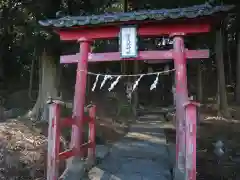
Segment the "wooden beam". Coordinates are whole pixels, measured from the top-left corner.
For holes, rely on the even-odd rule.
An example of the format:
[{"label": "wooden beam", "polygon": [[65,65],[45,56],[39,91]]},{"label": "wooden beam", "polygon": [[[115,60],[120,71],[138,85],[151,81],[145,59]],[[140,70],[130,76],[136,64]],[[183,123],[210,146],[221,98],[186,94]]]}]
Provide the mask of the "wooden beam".
[{"label": "wooden beam", "polygon": [[[142,24],[138,25],[138,35],[141,36],[154,36],[169,35],[177,33],[186,34],[201,33],[205,33],[210,31],[210,25],[207,23],[200,23],[192,22],[194,23],[182,24],[166,24],[168,25],[160,24],[150,24],[152,25]],[[60,39],[63,40],[77,40],[83,38],[95,40],[93,39],[100,39],[115,38],[119,36],[120,29],[119,26],[115,26],[111,25],[113,26],[108,26],[90,27],[82,28],[78,27],[70,29],[66,29],[56,30],[56,32],[60,35]]]},{"label": "wooden beam", "polygon": [[[169,59],[173,59],[173,55],[172,50],[167,50],[169,51],[141,51],[139,52],[139,56],[136,58],[121,59],[120,54],[119,52],[101,53],[89,53],[89,57],[88,62],[94,62],[113,61],[133,60],[151,60],[162,61],[164,62]],[[186,48],[186,57],[189,59],[204,59],[209,58],[209,50],[187,50]],[[65,55],[60,57],[60,63],[66,64],[73,63],[77,63],[79,59],[80,55],[80,53],[76,53],[78,54],[70,55]]]}]

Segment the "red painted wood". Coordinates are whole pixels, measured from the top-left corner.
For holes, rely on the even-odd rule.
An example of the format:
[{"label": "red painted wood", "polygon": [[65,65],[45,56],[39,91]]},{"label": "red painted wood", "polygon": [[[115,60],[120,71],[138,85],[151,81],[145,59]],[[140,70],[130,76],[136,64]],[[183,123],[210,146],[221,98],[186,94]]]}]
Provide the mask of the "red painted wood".
[{"label": "red painted wood", "polygon": [[65,160],[76,155],[75,151],[71,149],[72,150],[69,150],[59,153],[59,159],[61,160]]},{"label": "red painted wood", "polygon": [[67,117],[69,118],[65,118],[61,120],[61,125],[60,123],[61,128],[67,127],[71,127],[74,123],[75,125],[75,120],[71,117]]},{"label": "red painted wood", "polygon": [[91,143],[89,140],[88,142],[80,145],[80,149],[81,151],[80,152],[76,151],[77,155],[79,155],[79,154],[84,157],[86,158],[88,155],[88,149],[91,148]]},{"label": "red painted wood", "polygon": [[[48,145],[47,176],[47,180],[57,180],[59,175],[58,169],[60,160],[65,160],[72,157],[78,156],[87,157],[92,160],[92,163],[94,163],[95,159],[96,144],[95,140],[96,132],[95,122],[96,114],[96,106],[92,106],[89,110],[89,116],[82,115],[81,122],[80,122],[82,126],[77,126],[79,122],[76,121],[76,118],[66,118],[62,120],[60,118],[60,106],[64,105],[58,101],[53,101],[49,106],[49,118],[48,141]],[[89,124],[90,131],[88,142],[84,143],[82,142],[75,146],[75,142],[77,138],[72,137],[73,141],[72,148],[63,152],[59,152],[60,150],[60,129],[66,127],[71,126],[75,126],[77,127],[78,132],[80,135],[84,122]],[[83,108],[84,111],[84,105]]]},{"label": "red painted wood", "polygon": [[96,115],[96,107],[95,105],[93,106],[89,109],[89,116],[91,120],[89,122],[89,140],[91,144],[89,149],[88,150],[88,159],[92,165],[94,164],[96,156],[96,140],[95,142],[96,136],[96,127],[95,123]]},{"label": "red painted wood", "polygon": [[[88,62],[93,62],[112,61],[132,60],[153,60],[159,63],[163,60],[169,59],[173,59],[172,50],[167,50],[169,51],[140,51],[139,53],[139,57],[135,58],[121,59],[120,54],[119,52],[99,53],[89,53],[89,57]],[[186,50],[186,57],[189,59],[202,59],[209,58],[209,50]],[[80,53],[76,53],[78,54],[70,55],[65,55],[60,57],[60,63],[65,63],[63,64],[70,63],[77,63],[80,55]]]},{"label": "red painted wood", "polygon": [[[68,127],[70,127],[75,124],[75,119],[72,118],[72,117],[69,117],[65,118],[61,120],[61,125],[60,123],[61,128]],[[83,122],[88,122],[92,119],[90,117],[86,116],[83,117]]]},{"label": "red painted wood", "polygon": [[67,150],[63,152],[59,153],[59,160],[65,160],[71,157],[78,156],[80,154],[86,156],[85,153],[86,155],[88,151],[86,151],[92,147],[92,143],[90,142],[86,142],[88,143],[81,144],[80,147],[81,150],[80,151],[74,148],[69,150]]},{"label": "red painted wood", "polygon": [[[190,23],[190,21],[188,22],[182,23],[176,24],[178,23],[172,24],[151,24],[153,23],[138,25],[138,35],[143,36],[151,36],[168,35],[178,33],[192,34],[195,33],[202,33],[209,32],[210,30],[210,25],[209,23],[201,22],[194,22]],[[65,29],[55,30],[60,36],[61,41],[62,40],[77,40],[82,38],[93,39],[101,39],[114,38],[119,36],[119,32],[120,30],[119,26],[100,26],[98,27],[87,27],[71,28]]]},{"label": "red painted wood", "polygon": [[59,171],[59,161],[60,141],[60,105],[58,104],[52,103],[54,104],[50,104],[49,110],[50,109],[49,115],[49,119],[48,138],[48,147],[47,172],[47,180],[56,180],[58,179]]},{"label": "red painted wood", "polygon": [[87,116],[84,116],[83,118],[83,122],[87,122],[91,121],[91,118]]},{"label": "red painted wood", "polygon": [[183,177],[184,176],[185,164],[185,133],[184,129],[185,125],[185,110],[183,104],[187,102],[188,100],[187,78],[186,63],[186,57],[184,45],[184,40],[182,36],[175,36],[174,39],[173,58],[174,56],[174,66],[176,70],[175,75],[176,97],[175,95],[176,109],[176,161],[176,173],[180,173]]},{"label": "red painted wood", "polygon": [[197,121],[197,106],[199,106],[199,103],[196,103],[192,101],[191,101],[185,105],[186,111],[186,155],[185,159],[186,163],[186,174],[187,180],[196,180],[196,139]]},{"label": "red painted wood", "polygon": [[81,52],[78,63],[77,67],[76,80],[73,110],[73,117],[75,120],[76,124],[72,126],[71,144],[71,148],[73,148],[80,152],[81,148],[80,145],[83,144],[83,128],[84,112],[85,96],[86,90],[87,74],[88,58],[88,54],[90,51],[90,42],[86,39],[82,39],[80,43],[80,52]]}]

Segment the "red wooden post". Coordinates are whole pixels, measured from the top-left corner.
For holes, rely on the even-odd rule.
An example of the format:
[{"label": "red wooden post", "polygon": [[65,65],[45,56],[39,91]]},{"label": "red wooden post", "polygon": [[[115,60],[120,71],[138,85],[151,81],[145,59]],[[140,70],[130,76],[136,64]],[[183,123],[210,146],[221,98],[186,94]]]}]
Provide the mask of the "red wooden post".
[{"label": "red wooden post", "polygon": [[[137,31],[138,30],[137,34],[140,36],[147,36],[151,37],[154,36],[158,36],[175,33],[178,32],[183,32],[187,34],[196,34],[208,32],[210,31],[210,26],[209,22],[205,21],[193,20],[187,19],[189,20],[181,23],[177,22],[169,24],[157,23],[150,23],[152,22],[146,23],[137,23],[139,22],[134,23],[132,20],[131,24],[136,24],[138,25]],[[66,28],[58,30],[56,28],[56,32],[60,35],[60,39],[65,41],[69,41],[76,40],[82,37],[84,37],[88,39],[99,39],[114,38],[119,36],[119,26],[123,25],[123,23],[119,23],[121,24],[116,24],[105,26],[99,26],[99,28],[86,26],[73,28]]]},{"label": "red wooden post", "polygon": [[184,132],[185,123],[184,102],[185,104],[188,100],[187,80],[186,61],[186,57],[184,43],[183,34],[174,34],[173,52],[174,62],[174,66],[176,70],[175,74],[176,94],[176,126],[176,163],[175,176],[177,176],[180,180],[183,176],[184,178],[185,160],[184,158],[185,154],[185,130]]},{"label": "red wooden post", "polygon": [[80,145],[83,144],[83,130],[84,110],[85,98],[86,88],[88,60],[88,55],[90,51],[90,41],[87,39],[81,39],[79,40],[80,44],[80,59],[77,64],[76,82],[75,87],[74,103],[73,108],[73,119],[75,119],[75,123],[72,127],[71,146],[75,151],[80,152],[80,156],[82,156],[83,155],[81,151]]},{"label": "red wooden post", "polygon": [[186,180],[196,180],[196,140],[197,118],[197,107],[200,104],[193,101],[189,101],[189,102],[185,104],[186,112],[186,158]]},{"label": "red wooden post", "polygon": [[48,138],[48,146],[47,173],[47,180],[56,180],[58,179],[59,171],[59,161],[60,141],[60,105],[55,103],[51,103],[53,104],[49,104],[49,119]]},{"label": "red wooden post", "polygon": [[89,126],[89,138],[88,138],[90,142],[90,148],[88,148],[88,159],[91,165],[93,165],[95,161],[96,149],[96,144],[95,140],[96,136],[96,128],[95,124],[96,112],[96,107],[95,105],[93,106],[89,109],[89,119],[90,117]]}]

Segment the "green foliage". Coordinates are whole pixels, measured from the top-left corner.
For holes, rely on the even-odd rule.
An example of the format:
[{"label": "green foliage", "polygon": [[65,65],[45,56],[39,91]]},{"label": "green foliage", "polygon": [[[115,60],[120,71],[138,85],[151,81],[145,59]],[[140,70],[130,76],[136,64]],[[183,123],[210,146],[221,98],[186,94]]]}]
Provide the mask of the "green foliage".
[{"label": "green foliage", "polygon": [[95,1],[83,0],[79,1],[75,0],[56,0],[52,1],[42,0],[32,0],[28,1],[20,0],[21,1],[13,0],[0,1],[0,18],[1,16],[0,26],[0,78],[5,80],[5,82],[10,82],[10,78],[16,78],[16,82],[23,78],[25,79],[29,79],[31,61],[41,55],[44,48],[52,55],[59,57],[60,44],[59,39],[51,30],[45,29],[39,26],[38,20],[48,18],[56,18],[56,12],[61,10],[67,14],[79,15],[83,13],[90,14],[99,12],[111,5],[112,0],[100,0],[96,2]]}]

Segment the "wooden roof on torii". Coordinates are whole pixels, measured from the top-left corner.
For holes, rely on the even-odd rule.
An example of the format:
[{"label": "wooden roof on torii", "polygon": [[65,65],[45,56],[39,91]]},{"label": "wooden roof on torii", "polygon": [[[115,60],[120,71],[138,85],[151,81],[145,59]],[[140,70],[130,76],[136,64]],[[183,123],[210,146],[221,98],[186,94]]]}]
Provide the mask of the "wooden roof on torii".
[{"label": "wooden roof on torii", "polygon": [[[80,16],[67,16],[56,19],[39,20],[40,25],[54,29],[60,36],[60,40],[78,40],[82,38],[91,39],[91,40],[100,39],[114,38],[119,36],[120,27],[124,25],[137,25],[137,34],[140,36],[150,36],[172,35],[178,33],[188,34],[203,33],[209,32],[211,30],[211,26],[218,24],[226,17],[228,13],[234,10],[235,5],[223,5],[213,6],[206,2],[205,4],[182,8],[153,10],[144,10],[135,12],[107,13],[102,15]],[[172,59],[171,51],[156,51],[148,52],[144,52],[139,52],[139,58],[146,59]],[[95,62],[106,61],[119,60],[119,54],[115,53],[92,53],[89,57],[89,62]],[[194,52],[190,50],[186,52],[191,59],[199,57],[204,58],[208,58],[208,51],[199,51]],[[75,63],[77,54],[75,55],[61,57],[61,63]]]},{"label": "wooden roof on torii", "polygon": [[126,23],[130,24],[133,22],[137,24],[145,22],[149,23],[150,22],[154,23],[155,22],[174,22],[189,19],[187,20],[198,19],[206,19],[208,18],[226,14],[227,13],[234,9],[235,5],[223,5],[213,6],[206,2],[205,4],[182,8],[169,9],[151,10],[145,10],[134,12],[111,13],[107,13],[102,15],[80,16],[67,16],[56,19],[52,19],[42,20],[39,21],[40,25],[47,27],[50,27],[63,29],[73,27],[91,27],[109,25],[126,24]]}]

